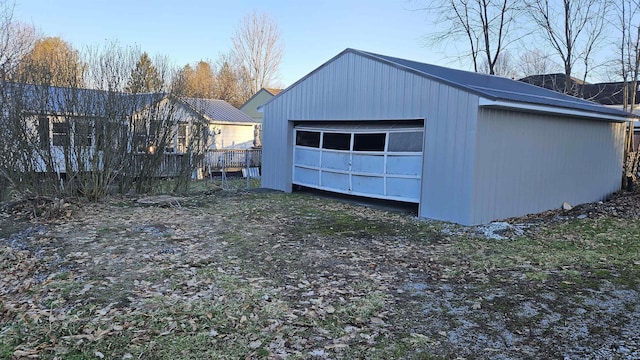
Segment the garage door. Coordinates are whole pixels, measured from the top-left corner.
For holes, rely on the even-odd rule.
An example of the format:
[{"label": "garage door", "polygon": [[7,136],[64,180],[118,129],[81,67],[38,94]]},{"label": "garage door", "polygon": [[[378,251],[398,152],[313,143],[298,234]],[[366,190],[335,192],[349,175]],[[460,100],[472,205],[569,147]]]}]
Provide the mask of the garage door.
[{"label": "garage door", "polygon": [[293,175],[293,183],[299,185],[330,191],[354,195],[419,203],[422,161],[423,128],[395,126],[382,128],[364,125],[352,126],[313,126],[297,125],[294,132],[295,137]]}]

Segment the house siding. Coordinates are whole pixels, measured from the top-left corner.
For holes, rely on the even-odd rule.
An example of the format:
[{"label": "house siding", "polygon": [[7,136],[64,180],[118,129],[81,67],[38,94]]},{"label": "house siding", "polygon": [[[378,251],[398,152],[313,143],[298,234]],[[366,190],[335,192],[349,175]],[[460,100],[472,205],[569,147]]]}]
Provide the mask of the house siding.
[{"label": "house siding", "polygon": [[[210,147],[212,149],[249,149],[253,147],[254,139],[254,124],[248,124],[243,125],[239,124],[210,124],[209,127],[214,134],[213,138],[213,142]],[[216,130],[220,130],[220,134],[216,134]]]},{"label": "house siding", "polygon": [[245,104],[241,106],[239,110],[243,112],[258,122],[262,123],[264,113],[258,111],[258,107],[262,105],[274,97],[274,96],[264,89],[261,89],[256,95]]},{"label": "house siding", "polygon": [[467,224],[478,224],[497,219],[535,213],[558,207],[565,201],[573,205],[600,200],[620,189],[625,123],[614,123],[484,108],[479,111],[475,157],[472,218]]}]

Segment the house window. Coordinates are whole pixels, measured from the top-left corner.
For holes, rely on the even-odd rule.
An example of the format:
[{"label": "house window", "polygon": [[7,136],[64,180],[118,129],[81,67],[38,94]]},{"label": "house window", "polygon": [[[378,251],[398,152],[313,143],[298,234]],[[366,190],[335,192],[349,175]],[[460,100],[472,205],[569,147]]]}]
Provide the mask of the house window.
[{"label": "house window", "polygon": [[407,132],[389,133],[389,139],[388,152],[422,152],[423,135],[423,131],[415,131],[413,132]]},{"label": "house window", "polygon": [[340,150],[350,150],[351,133],[324,133],[323,138],[323,149]]},{"label": "house window", "polygon": [[319,148],[320,144],[320,132],[300,131],[296,131],[296,145],[308,147]]},{"label": "house window", "polygon": [[384,151],[385,146],[386,134],[384,133],[374,133],[372,134],[354,134],[354,140],[353,151]]},{"label": "house window", "polygon": [[64,120],[55,120],[52,124],[52,140],[53,146],[69,146],[69,123],[65,118]]},{"label": "house window", "polygon": [[91,124],[88,120],[84,119],[80,119],[75,121],[74,128],[74,146],[91,146],[93,138],[92,137],[92,128]]},{"label": "house window", "polygon": [[50,145],[49,141],[50,133],[49,119],[44,116],[38,118],[38,132],[40,148],[44,150],[48,149]]},{"label": "house window", "polygon": [[132,139],[131,148],[140,153],[146,152],[149,145],[148,138],[148,130],[145,121],[142,119],[135,119],[133,123],[133,134]]},{"label": "house window", "polygon": [[187,124],[179,124],[178,127],[177,141],[178,143],[178,150],[181,152],[186,152],[187,148]]}]

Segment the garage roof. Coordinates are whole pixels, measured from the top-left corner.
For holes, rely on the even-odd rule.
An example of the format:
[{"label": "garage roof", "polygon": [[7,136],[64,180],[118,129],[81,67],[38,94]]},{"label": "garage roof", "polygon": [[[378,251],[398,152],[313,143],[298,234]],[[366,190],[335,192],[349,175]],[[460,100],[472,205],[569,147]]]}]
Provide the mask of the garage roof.
[{"label": "garage roof", "polygon": [[[621,121],[632,120],[638,117],[620,110],[606,107],[591,101],[581,99],[518,81],[498,76],[454,69],[423,63],[357,50],[348,49],[342,53],[351,52],[398,67],[439,82],[471,92],[489,101],[480,102],[483,106],[513,107],[535,111],[550,111],[550,108],[561,108],[571,110],[570,114],[586,116],[590,113],[602,114],[605,119]],[[537,110],[535,106],[517,106],[522,103],[540,106]]]},{"label": "garage roof", "polygon": [[[441,83],[478,95],[481,99],[479,105],[483,107],[498,107],[516,109],[531,112],[540,112],[551,113],[619,122],[626,121],[636,121],[640,116],[630,114],[621,110],[606,107],[599,104],[518,81],[498,76],[453,69],[354,49],[348,48],[280,93],[285,93],[291,88],[328,64],[347,53],[351,53],[366,57]],[[272,99],[264,105],[260,109],[275,99]]]}]

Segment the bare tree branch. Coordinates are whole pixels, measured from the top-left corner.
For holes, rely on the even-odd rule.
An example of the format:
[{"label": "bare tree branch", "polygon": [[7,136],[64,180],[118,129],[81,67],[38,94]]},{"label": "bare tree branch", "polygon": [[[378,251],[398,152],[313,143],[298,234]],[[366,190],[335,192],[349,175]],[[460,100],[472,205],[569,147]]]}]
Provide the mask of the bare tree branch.
[{"label": "bare tree branch", "polygon": [[522,9],[521,0],[438,0],[429,2],[428,6],[417,10],[427,12],[436,16],[435,25],[439,26],[443,25],[445,29],[441,32],[431,33],[428,37],[432,43],[437,44],[454,41],[464,40],[467,44],[469,51],[467,55],[471,57],[475,71],[485,71],[490,74],[497,74],[496,69],[502,51],[510,44],[517,40],[520,35],[510,32],[511,25]]},{"label": "bare tree branch", "polygon": [[562,60],[565,76],[564,93],[576,94],[577,88],[572,78],[577,61],[582,61],[584,66],[583,79],[585,79],[592,65],[592,56],[603,40],[603,32],[607,21],[608,11],[610,4],[610,0],[563,0],[559,6],[556,0],[526,0],[526,6],[529,16],[537,26],[538,33]]},{"label": "bare tree branch", "polygon": [[274,19],[266,14],[260,14],[253,12],[243,18],[232,40],[234,57],[242,72],[242,78],[248,85],[249,96],[255,93],[264,87],[268,87],[277,79],[279,68],[283,53],[283,48],[277,24]]},{"label": "bare tree branch", "polygon": [[16,22],[13,19],[13,14],[14,4],[5,0],[0,0],[0,80],[8,80],[15,76],[16,69],[20,60],[31,51],[39,37],[35,27],[29,25]]}]

